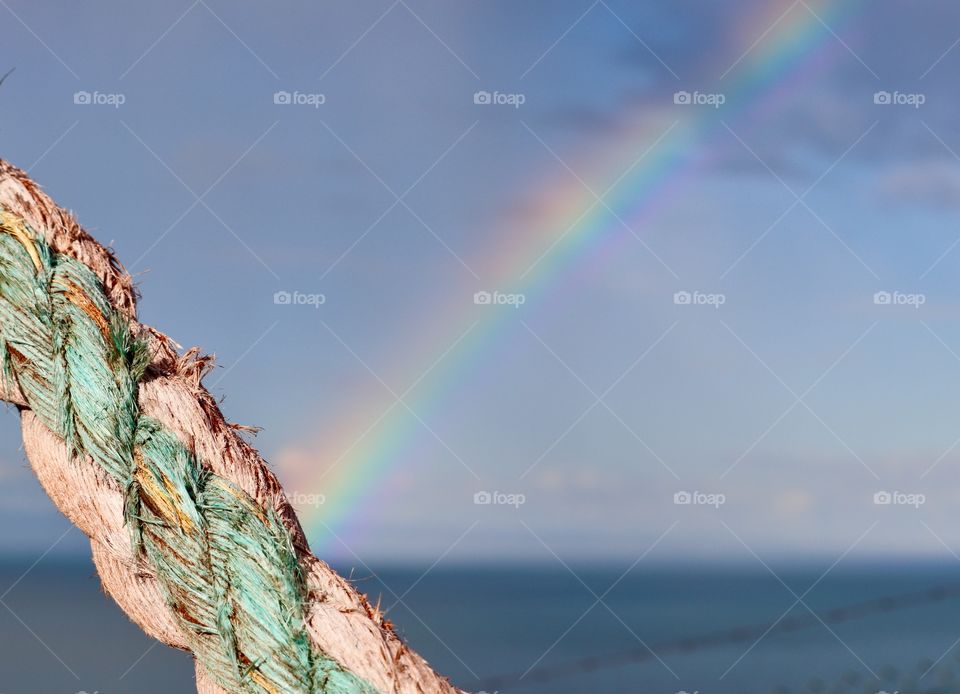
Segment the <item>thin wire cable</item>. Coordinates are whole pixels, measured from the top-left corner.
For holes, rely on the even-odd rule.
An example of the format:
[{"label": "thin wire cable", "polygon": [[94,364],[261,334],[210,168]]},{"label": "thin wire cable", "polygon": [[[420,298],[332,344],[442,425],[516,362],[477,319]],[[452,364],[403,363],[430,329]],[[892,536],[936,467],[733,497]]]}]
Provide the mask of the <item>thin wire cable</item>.
[{"label": "thin wire cable", "polygon": [[575,675],[641,663],[654,659],[654,653],[661,655],[672,653],[687,654],[719,646],[756,641],[766,633],[770,635],[791,633],[816,626],[822,623],[835,624],[938,602],[960,597],[960,583],[938,585],[924,590],[885,596],[830,609],[818,614],[784,618],[772,627],[769,623],[748,625],[694,635],[653,644],[648,648],[639,647],[615,653],[585,657],[535,669],[525,674],[517,672],[498,675],[483,679],[480,686],[485,690],[495,691],[508,685],[512,688],[558,680]]}]

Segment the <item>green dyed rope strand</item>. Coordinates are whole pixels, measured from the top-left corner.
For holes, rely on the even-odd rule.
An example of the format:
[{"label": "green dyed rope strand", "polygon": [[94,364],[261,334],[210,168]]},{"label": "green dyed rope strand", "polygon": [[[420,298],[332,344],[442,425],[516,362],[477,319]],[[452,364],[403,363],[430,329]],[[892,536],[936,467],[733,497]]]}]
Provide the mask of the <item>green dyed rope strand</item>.
[{"label": "green dyed rope strand", "polygon": [[376,688],[316,650],[311,644],[304,620],[307,590],[288,531],[271,509],[264,509],[235,484],[210,472],[177,436],[139,411],[137,387],[150,362],[147,345],[132,335],[128,321],[111,307],[101,282],[89,268],[71,257],[56,253],[19,217],[0,207],[0,350],[5,375],[15,382],[38,419],[66,443],[73,456],[90,455],[125,492],[125,516],[134,550],[154,567],[160,587],[195,656],[222,688],[235,693],[276,694],[299,692],[342,694],[375,694]]}]

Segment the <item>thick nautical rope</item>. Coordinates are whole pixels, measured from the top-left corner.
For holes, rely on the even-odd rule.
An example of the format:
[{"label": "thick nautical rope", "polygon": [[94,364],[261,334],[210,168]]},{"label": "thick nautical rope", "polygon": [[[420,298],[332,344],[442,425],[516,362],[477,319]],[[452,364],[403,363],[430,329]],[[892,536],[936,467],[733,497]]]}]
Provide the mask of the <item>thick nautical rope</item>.
[{"label": "thick nautical rope", "polygon": [[143,414],[138,404],[138,385],[151,361],[147,344],[135,337],[128,319],[113,308],[98,277],[81,262],[52,250],[42,237],[11,211],[0,207],[0,345],[5,379],[17,385],[32,411],[49,430],[64,441],[76,460],[89,455],[125,492],[124,514],[134,552],[152,566],[166,602],[188,645],[210,676],[226,691],[277,694],[291,692],[376,692],[374,687],[321,652],[311,643],[305,622],[307,589],[289,531],[273,511],[262,507],[236,484],[211,472],[184,441],[158,421]]}]

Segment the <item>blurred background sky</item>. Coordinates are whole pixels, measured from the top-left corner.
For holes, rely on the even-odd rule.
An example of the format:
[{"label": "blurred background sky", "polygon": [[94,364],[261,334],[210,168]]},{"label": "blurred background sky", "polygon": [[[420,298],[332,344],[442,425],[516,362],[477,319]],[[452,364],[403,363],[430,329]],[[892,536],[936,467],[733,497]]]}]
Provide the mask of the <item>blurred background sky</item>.
[{"label": "blurred background sky", "polygon": [[[761,1],[433,2],[223,3],[33,3],[5,0],[1,70],[16,68],[0,89],[2,156],[25,168],[102,242],[111,242],[142,290],[141,320],[219,357],[207,382],[231,420],[264,428],[255,441],[285,482],[319,555],[339,562],[608,562],[796,560],[950,558],[960,547],[955,511],[960,498],[960,323],[955,279],[960,261],[960,125],[954,75],[960,67],[960,8],[947,2]],[[68,529],[28,471],[13,412],[0,422],[0,554],[36,557]],[[673,502],[681,491],[724,495],[721,507]],[[922,506],[873,503],[882,491],[924,495]],[[521,495],[522,506],[473,503],[482,491]],[[53,552],[86,554],[84,538],[68,531]],[[518,297],[513,305],[475,303],[477,291]],[[290,304],[276,303],[276,292],[297,293]]]}]

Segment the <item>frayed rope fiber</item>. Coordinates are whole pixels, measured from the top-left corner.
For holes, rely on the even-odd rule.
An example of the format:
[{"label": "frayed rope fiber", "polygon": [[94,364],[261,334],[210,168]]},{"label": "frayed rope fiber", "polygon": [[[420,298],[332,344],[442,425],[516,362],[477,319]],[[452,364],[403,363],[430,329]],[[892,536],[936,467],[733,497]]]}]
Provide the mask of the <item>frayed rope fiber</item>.
[{"label": "frayed rope fiber", "polygon": [[280,694],[289,692],[372,693],[378,689],[318,650],[310,640],[305,619],[308,590],[290,533],[273,509],[265,509],[234,483],[211,472],[178,436],[141,411],[138,401],[138,384],[152,361],[147,344],[132,333],[129,319],[113,308],[98,276],[80,261],[52,250],[43,237],[9,209],[0,208],[0,344],[5,380],[16,384],[30,409],[49,430],[65,442],[73,459],[88,456],[124,490],[124,517],[135,557],[143,557],[154,570],[161,592],[189,648],[215,682],[226,691]]}]

